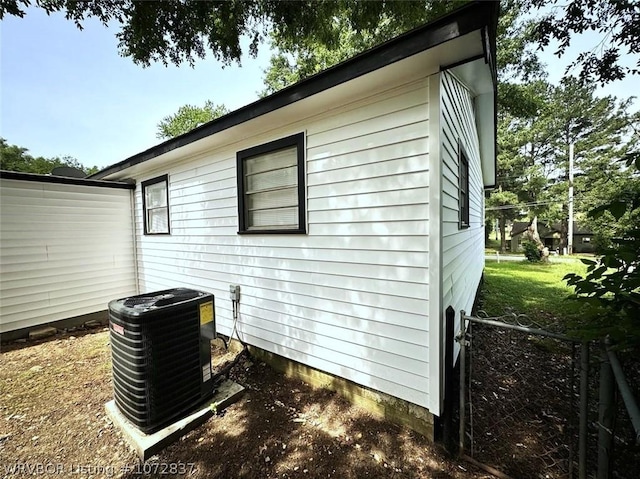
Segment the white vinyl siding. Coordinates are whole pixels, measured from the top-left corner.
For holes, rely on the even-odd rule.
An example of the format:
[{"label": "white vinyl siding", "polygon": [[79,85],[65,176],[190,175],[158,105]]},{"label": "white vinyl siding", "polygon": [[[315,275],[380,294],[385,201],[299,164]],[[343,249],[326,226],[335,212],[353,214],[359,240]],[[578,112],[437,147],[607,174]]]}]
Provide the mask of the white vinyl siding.
[{"label": "white vinyl siding", "polygon": [[133,228],[130,190],[6,179],[0,180],[0,212],[2,220],[0,231],[0,332],[7,332],[82,315],[106,310],[109,300],[136,294]]},{"label": "white vinyl siding", "polygon": [[[479,284],[484,266],[484,221],[483,204],[484,192],[477,131],[472,94],[455,76],[447,72],[441,74],[442,115],[442,268],[442,285],[443,311],[450,305],[456,310],[456,332],[459,325],[459,311],[463,309],[470,313]],[[468,162],[469,206],[469,228],[460,229],[460,200],[459,183],[460,179],[459,148],[461,142]]]},{"label": "white vinyl siding", "polygon": [[[228,144],[217,144],[216,149],[169,167],[171,236],[159,237],[142,235],[141,195],[136,189],[136,197],[139,286],[142,292],[182,286],[212,291],[216,297],[216,315],[219,331],[229,335],[232,322],[228,284],[241,285],[238,329],[246,342],[341,377],[426,407],[430,404],[429,388],[428,247],[429,223],[428,84],[426,78],[382,92],[357,92],[351,103],[325,103],[322,111],[311,111],[269,131],[256,130],[253,136]],[[268,234],[238,235],[236,152],[299,132],[305,132],[305,197],[308,227],[306,235]],[[151,167],[137,179],[142,181],[164,172]]]}]

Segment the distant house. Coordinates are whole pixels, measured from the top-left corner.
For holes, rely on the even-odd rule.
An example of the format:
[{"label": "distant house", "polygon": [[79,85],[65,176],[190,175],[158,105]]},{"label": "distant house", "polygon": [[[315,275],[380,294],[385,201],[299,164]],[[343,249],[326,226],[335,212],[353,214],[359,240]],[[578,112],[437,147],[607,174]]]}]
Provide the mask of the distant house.
[{"label": "distant house", "polygon": [[[573,253],[590,253],[594,251],[594,247],[592,241],[594,235],[593,231],[587,227],[574,222],[573,233]],[[541,240],[550,251],[558,250],[561,246],[561,225],[559,222],[548,226],[538,222],[538,232]],[[522,251],[522,242],[525,236],[524,234],[529,226],[529,222],[514,222],[512,226],[511,235],[511,252],[517,252]]]},{"label": "distant house", "polygon": [[[443,413],[445,364],[444,313],[447,308],[471,311],[484,267],[484,190],[496,184],[496,34],[498,3],[475,2],[309,78],[111,166],[93,176],[100,183],[84,189],[81,185],[54,185],[57,206],[73,208],[76,196],[58,192],[77,189],[83,214],[75,218],[100,232],[77,252],[71,244],[82,228],[75,225],[54,225],[69,242],[66,253],[75,267],[80,251],[100,252],[118,268],[124,260],[128,269],[116,278],[109,277],[110,265],[99,264],[106,274],[78,266],[78,282],[65,289],[67,301],[79,302],[82,279],[88,284],[105,277],[115,287],[141,293],[182,286],[215,293],[216,321],[220,334],[231,335],[233,318],[228,285],[241,285],[238,333],[252,347],[289,364],[301,365],[349,384],[403,404],[418,420],[409,425],[428,435],[434,418]],[[13,217],[12,249],[1,252],[30,290],[18,297],[9,281],[3,282],[2,307],[9,314],[2,333],[34,324],[24,308],[41,282],[34,275],[20,275],[22,261],[33,261],[20,252],[19,230],[26,235],[22,242],[40,255],[34,268],[48,263],[51,252],[39,226],[19,229],[24,214],[57,215],[41,197],[52,187],[40,184],[38,179],[15,175],[2,179],[3,213]],[[115,192],[125,203],[120,210],[125,224],[114,222],[100,195]],[[113,191],[103,188],[106,180],[122,187]],[[66,266],[63,258],[43,271]],[[46,306],[53,292],[37,296]],[[128,237],[117,245],[112,237],[117,233]],[[114,248],[130,245],[129,257]],[[115,280],[127,277],[124,286]]]}]

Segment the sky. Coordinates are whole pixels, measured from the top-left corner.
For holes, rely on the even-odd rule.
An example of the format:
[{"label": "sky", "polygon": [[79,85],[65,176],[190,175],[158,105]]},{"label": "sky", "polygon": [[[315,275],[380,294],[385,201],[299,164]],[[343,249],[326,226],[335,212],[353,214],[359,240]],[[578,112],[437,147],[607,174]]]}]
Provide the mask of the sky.
[{"label": "sky", "polygon": [[[265,44],[256,58],[244,57],[240,66],[235,64],[224,68],[211,56],[196,62],[195,67],[154,64],[146,69],[118,55],[116,34],[117,26],[107,28],[93,18],[84,22],[84,31],[79,30],[61,14],[47,15],[39,9],[29,8],[24,18],[7,16],[0,23],[0,134],[8,143],[27,148],[32,156],[56,157],[69,156],[76,158],[82,165],[103,168],[132,156],[160,142],[156,137],[157,123],[185,104],[202,105],[209,100],[233,110],[256,100],[262,87],[263,70],[267,67],[271,53]],[[599,91],[600,95],[609,94],[623,99],[640,93],[640,78],[636,76],[607,86]],[[542,60],[549,65],[549,80],[556,84],[562,77],[569,59],[553,57],[553,47],[541,53]],[[585,48],[591,48],[599,43],[596,38],[585,36],[577,40],[568,57]],[[636,99],[633,110],[640,110],[640,102]]]},{"label": "sky", "polygon": [[256,59],[244,58],[241,67],[234,65],[223,68],[213,57],[197,62],[194,68],[184,65],[179,67],[157,64],[144,68],[118,55],[116,28],[106,28],[98,21],[91,19],[83,24],[84,30],[80,31],[61,14],[47,15],[40,10],[31,8],[23,19],[8,16],[0,22],[0,135],[9,143],[28,148],[32,156],[72,156],[86,166],[106,167],[161,142],[156,137],[157,123],[184,104],[203,105],[209,99],[232,110],[256,100],[262,87],[262,71],[267,67],[270,55],[268,47],[263,48]]}]

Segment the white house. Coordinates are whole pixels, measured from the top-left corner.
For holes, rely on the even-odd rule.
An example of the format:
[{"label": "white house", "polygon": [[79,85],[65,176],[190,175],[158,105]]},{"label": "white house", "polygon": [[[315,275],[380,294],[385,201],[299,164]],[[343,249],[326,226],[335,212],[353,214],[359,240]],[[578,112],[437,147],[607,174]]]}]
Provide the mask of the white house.
[{"label": "white house", "polygon": [[310,78],[116,164],[94,175],[95,180],[136,181],[132,197],[134,233],[131,259],[138,293],[183,286],[215,293],[218,331],[230,335],[233,311],[228,296],[229,284],[241,285],[238,330],[241,338],[256,348],[394,398],[438,417],[443,407],[444,309],[471,310],[483,271],[484,189],[495,185],[496,93],[495,42],[498,4],[479,1],[344,62]]}]

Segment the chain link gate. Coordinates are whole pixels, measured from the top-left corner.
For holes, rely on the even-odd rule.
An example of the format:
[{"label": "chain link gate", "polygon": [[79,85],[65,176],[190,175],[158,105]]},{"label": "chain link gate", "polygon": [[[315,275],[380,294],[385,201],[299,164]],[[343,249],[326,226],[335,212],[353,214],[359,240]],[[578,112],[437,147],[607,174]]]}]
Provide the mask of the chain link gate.
[{"label": "chain link gate", "polygon": [[587,479],[587,469],[592,469],[593,461],[587,457],[587,432],[589,376],[589,345],[554,331],[547,330],[525,316],[512,314],[490,319],[480,311],[479,316],[468,316],[462,311],[461,316],[461,328],[456,339],[460,345],[460,453],[472,461],[500,477],[557,479],[574,478]]}]

